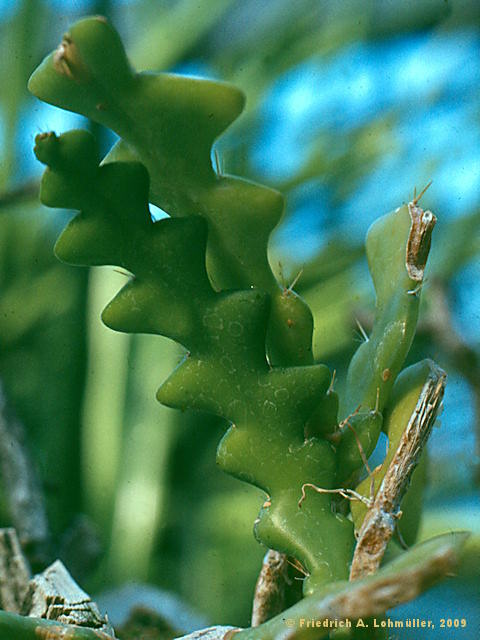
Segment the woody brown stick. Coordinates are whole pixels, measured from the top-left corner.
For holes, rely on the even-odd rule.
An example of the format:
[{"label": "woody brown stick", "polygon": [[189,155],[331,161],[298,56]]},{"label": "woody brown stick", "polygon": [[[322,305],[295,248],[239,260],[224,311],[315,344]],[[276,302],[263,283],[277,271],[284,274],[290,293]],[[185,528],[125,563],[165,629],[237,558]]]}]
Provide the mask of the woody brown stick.
[{"label": "woody brown stick", "polygon": [[401,516],[400,505],[425,446],[440,408],[443,397],[446,378],[445,372],[435,364],[423,387],[415,408],[412,414],[378,492],[361,525],[350,571],[350,581],[376,572],[395,529],[397,519]]}]

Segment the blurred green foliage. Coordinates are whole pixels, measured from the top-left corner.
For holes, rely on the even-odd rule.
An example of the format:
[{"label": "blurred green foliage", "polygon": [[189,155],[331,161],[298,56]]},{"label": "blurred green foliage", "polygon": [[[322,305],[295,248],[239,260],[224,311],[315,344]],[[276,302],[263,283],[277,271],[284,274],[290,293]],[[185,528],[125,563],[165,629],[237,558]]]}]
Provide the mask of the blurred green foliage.
[{"label": "blurred green foliage", "polygon": [[[46,492],[49,520],[56,548],[65,548],[78,514],[87,514],[104,548],[100,559],[83,578],[85,588],[99,589],[130,579],[149,581],[175,591],[216,622],[247,624],[254,583],[263,552],[252,536],[250,516],[263,500],[260,492],[233,480],[214,467],[215,448],[225,425],[209,416],[177,413],[159,406],[154,399],[155,387],[180,357],[173,345],[157,337],[116,335],[102,326],[98,314],[126,276],[104,268],[93,274],[63,266],[52,257],[53,238],[62,222],[40,209],[30,185],[39,175],[28,155],[35,132],[50,124],[50,112],[37,113],[25,89],[28,77],[42,55],[55,46],[67,26],[80,14],[102,12],[110,18],[125,37],[132,63],[136,68],[193,71],[235,82],[248,96],[247,111],[217,147],[222,170],[266,182],[254,156],[263,137],[269,97],[280,79],[311,60],[329,62],[355,42],[389,44],[419,33],[432,40],[447,33],[465,39],[465,29],[480,31],[480,6],[472,0],[422,0],[393,3],[383,0],[268,2],[220,0],[142,0],[126,2],[56,2],[27,0],[0,4],[0,110],[0,375],[8,400],[27,429],[28,444]],[[358,274],[364,273],[363,234],[345,233],[345,223],[336,212],[353,199],[363,181],[396,146],[401,110],[393,108],[374,113],[342,132],[313,119],[298,138],[298,158],[292,171],[268,179],[289,198],[284,230],[293,219],[301,231],[305,221],[292,204],[303,191],[319,181],[329,194],[329,203],[314,199],[315,214],[329,230],[328,239],[306,257],[289,253],[281,239],[272,245],[271,261],[288,285],[303,268],[297,287],[313,309],[315,320],[315,356],[335,368],[340,389],[345,380],[345,368],[358,343],[355,317],[369,330],[372,320],[372,290],[358,286]],[[435,194],[436,182],[424,199],[440,215],[417,337],[409,361],[433,356],[452,376],[451,406],[461,401],[461,418],[469,429],[479,431],[480,391],[479,339],[466,341],[458,317],[447,315],[439,300],[455,311],[458,285],[466,269],[477,268],[480,249],[478,200],[459,217],[448,216],[448,202]],[[441,515],[447,510],[461,527],[478,529],[471,504],[457,499],[470,496],[475,482],[473,445],[453,458],[439,448],[432,451],[430,500],[423,530],[425,536],[452,527]],[[430,158],[418,180],[426,182],[442,161],[441,152]],[[367,203],[373,218],[388,210],[391,204],[372,199]],[[448,440],[456,437],[446,418],[455,414],[447,408],[441,436]],[[434,98],[419,96],[418,107],[434,113]],[[478,576],[478,557],[472,552],[468,570]],[[2,525],[11,521],[3,500],[0,512]],[[308,139],[306,153],[300,153],[303,137]],[[72,122],[54,122],[66,130]],[[391,183],[381,184],[386,196]]]}]

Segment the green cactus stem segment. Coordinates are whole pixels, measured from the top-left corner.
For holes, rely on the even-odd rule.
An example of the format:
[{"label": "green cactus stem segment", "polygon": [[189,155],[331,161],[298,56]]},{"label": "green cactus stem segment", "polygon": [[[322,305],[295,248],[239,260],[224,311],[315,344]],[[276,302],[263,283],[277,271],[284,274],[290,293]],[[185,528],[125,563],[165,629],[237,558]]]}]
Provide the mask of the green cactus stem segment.
[{"label": "green cactus stem segment", "polygon": [[308,482],[332,488],[335,474],[335,450],[328,441],[314,437],[305,439],[304,426],[311,414],[325,403],[325,413],[331,413],[329,391],[331,375],[324,365],[273,367],[266,360],[265,345],[269,314],[269,295],[258,290],[214,292],[205,269],[206,225],[202,217],[194,216],[152,222],[148,208],[148,174],[141,164],[122,162],[97,166],[90,134],[84,131],[71,131],[59,137],[51,134],[37,136],[35,154],[48,165],[41,184],[41,200],[49,206],[75,208],[80,210],[62,233],[56,244],[56,253],[64,261],[79,265],[119,265],[134,274],[103,313],[103,321],[115,330],[163,334],[180,342],[188,351],[183,361],[159,389],[158,398],[163,404],[182,409],[193,408],[220,415],[233,423],[218,447],[217,462],[228,472],[263,489],[269,496],[256,523],[256,535],[264,544],[295,556],[310,575],[307,592],[316,585],[346,577],[353,548],[352,524],[343,517],[332,513],[329,500],[324,496],[314,496],[302,510],[298,508],[302,485]]},{"label": "green cactus stem segment", "polygon": [[53,640],[57,639],[70,640],[112,640],[112,636],[106,634],[99,630],[65,624],[55,621],[23,616],[4,611],[0,611],[0,639],[5,640]]},{"label": "green cactus stem segment", "polygon": [[348,371],[346,388],[340,408],[340,416],[346,417],[361,408],[342,429],[342,438],[338,451],[339,480],[344,480],[363,464],[358,445],[359,439],[367,459],[376,445],[382,425],[382,412],[387,403],[392,387],[409,351],[415,331],[419,309],[420,287],[431,241],[431,235],[436,219],[431,212],[420,209],[415,200],[380,218],[371,227],[366,238],[366,254],[376,293],[375,319],[371,335],[359,348],[352,359]]},{"label": "green cactus stem segment", "polygon": [[170,74],[134,73],[129,64],[119,36],[109,23],[102,18],[94,17],[79,21],[66,34],[57,50],[48,56],[30,78],[29,89],[40,99],[65,109],[80,113],[116,132],[121,139],[106,161],[142,161],[150,175],[150,201],[175,217],[197,215],[204,217],[208,224],[207,271],[216,290],[256,286],[271,295],[271,317],[268,338],[270,361],[275,364],[292,365],[312,364],[313,319],[307,304],[292,291],[285,291],[276,281],[268,263],[267,248],[269,236],[282,217],[284,206],[283,197],[277,191],[231,176],[217,176],[212,167],[211,151],[214,141],[242,112],[245,100],[242,92],[229,84],[181,77]]}]

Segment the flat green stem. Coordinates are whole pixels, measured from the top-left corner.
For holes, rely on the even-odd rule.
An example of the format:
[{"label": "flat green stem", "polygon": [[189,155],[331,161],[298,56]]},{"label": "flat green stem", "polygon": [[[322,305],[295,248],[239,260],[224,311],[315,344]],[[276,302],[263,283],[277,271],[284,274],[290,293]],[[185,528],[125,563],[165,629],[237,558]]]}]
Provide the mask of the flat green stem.
[{"label": "flat green stem", "polygon": [[0,640],[112,640],[112,636],[106,634],[97,630],[63,624],[58,622],[41,619],[22,616],[0,610]]}]

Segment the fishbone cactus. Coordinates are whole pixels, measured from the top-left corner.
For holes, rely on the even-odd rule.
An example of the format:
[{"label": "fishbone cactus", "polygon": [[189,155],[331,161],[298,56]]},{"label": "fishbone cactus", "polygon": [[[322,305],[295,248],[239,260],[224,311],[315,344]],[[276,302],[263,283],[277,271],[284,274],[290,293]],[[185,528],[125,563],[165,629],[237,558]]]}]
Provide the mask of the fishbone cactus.
[{"label": "fishbone cactus", "polygon": [[[78,266],[117,265],[131,273],[129,281],[102,313],[103,322],[116,331],[160,334],[175,340],[185,348],[184,359],[157,391],[158,400],[169,407],[205,410],[227,419],[229,426],[217,449],[217,464],[229,473],[265,491],[267,498],[255,523],[255,536],[263,545],[293,557],[306,573],[299,612],[317,611],[326,593],[355,593],[355,583],[346,584],[355,547],[355,535],[385,476],[386,468],[359,484],[366,461],[374,449],[382,429],[389,431],[393,453],[419,396],[427,363],[398,377],[414,336],[422,281],[436,217],[418,207],[418,198],[375,221],[366,239],[368,263],[376,291],[375,321],[370,339],[361,345],[350,363],[344,394],[338,399],[328,367],[314,363],[312,352],[313,317],[308,305],[292,290],[279,285],[268,263],[267,247],[270,234],[282,217],[284,202],[279,192],[230,175],[219,175],[211,166],[212,143],[242,113],[244,94],[228,84],[167,74],[135,73],[130,66],[117,32],[102,18],[94,17],[76,23],[31,77],[28,88],[39,98],[62,108],[82,114],[118,133],[120,140],[99,166],[94,138],[87,131],[39,134],[34,153],[47,167],[42,180],[41,199],[46,206],[79,210],[60,236],[54,249],[61,260]],[[281,619],[296,615],[296,610],[255,629],[239,632],[249,638],[280,638]],[[365,499],[348,514],[348,501],[339,502],[338,492]],[[148,202],[163,208],[171,217],[153,222]],[[419,509],[406,510],[411,531],[416,531]],[[298,630],[290,629],[285,637],[324,637]],[[383,603],[375,609],[365,607],[364,616],[383,611],[390,605]],[[458,538],[427,547],[438,551],[438,545],[458,545]],[[331,615],[341,617],[349,614],[336,609]],[[406,553],[400,571],[409,566]],[[413,384],[412,394],[401,392]],[[417,593],[426,585],[420,580]]]}]

